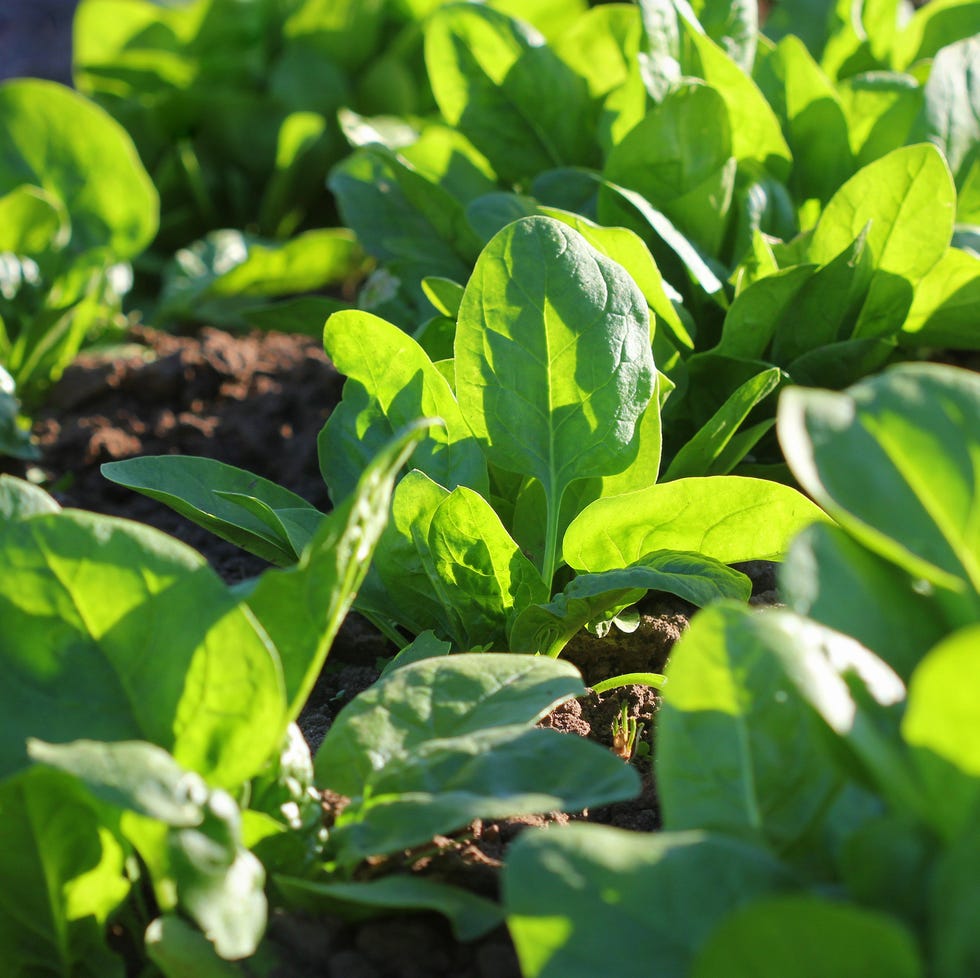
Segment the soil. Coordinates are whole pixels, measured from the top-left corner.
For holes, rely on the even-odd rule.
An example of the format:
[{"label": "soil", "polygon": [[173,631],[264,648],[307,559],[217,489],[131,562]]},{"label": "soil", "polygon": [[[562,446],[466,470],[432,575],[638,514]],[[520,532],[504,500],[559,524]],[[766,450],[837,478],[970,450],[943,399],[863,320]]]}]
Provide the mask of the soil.
[{"label": "soil", "polygon": [[[200,551],[226,582],[233,583],[260,573],[268,565],[183,519],[163,505],[107,481],[99,472],[100,463],[138,455],[186,454],[213,458],[279,482],[326,511],[330,505],[316,455],[316,435],[341,395],[342,379],[315,340],[272,332],[235,335],[207,327],[194,336],[182,336],[138,326],[131,329],[123,345],[101,353],[85,353],[65,373],[36,417],[34,433],[43,457],[34,464],[0,459],[0,470],[44,484],[63,505],[136,520],[173,535]],[[278,913],[270,925],[269,939],[284,949],[279,978],[319,975],[372,978],[517,978],[520,972],[505,928],[466,946],[454,940],[442,917],[414,914],[354,924],[334,919],[312,921]],[[494,898],[497,893],[498,872],[507,844],[522,830],[577,818],[644,832],[659,828],[659,812],[648,756],[634,759],[645,786],[638,799],[572,815],[557,813],[492,822],[475,822],[450,838],[437,838],[424,857],[410,852],[397,862],[399,870],[425,873]],[[589,683],[618,672],[659,671],[694,609],[678,599],[658,594],[643,604],[641,626],[632,636],[614,632],[604,641],[583,634],[566,652]],[[394,647],[354,613],[345,622],[299,723],[314,749],[343,703],[373,682]],[[612,721],[625,701],[629,713],[645,723],[647,747],[658,698],[651,688],[636,686],[570,701],[543,721],[547,726],[594,739],[612,748]],[[747,566],[764,601],[772,593],[772,566]],[[328,815],[344,799],[324,799]]]}]

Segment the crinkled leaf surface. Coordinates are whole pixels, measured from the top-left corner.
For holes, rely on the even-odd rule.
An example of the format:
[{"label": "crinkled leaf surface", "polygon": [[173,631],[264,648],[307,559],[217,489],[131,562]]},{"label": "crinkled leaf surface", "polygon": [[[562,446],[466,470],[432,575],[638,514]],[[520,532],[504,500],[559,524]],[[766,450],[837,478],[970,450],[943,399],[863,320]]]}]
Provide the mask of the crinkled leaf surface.
[{"label": "crinkled leaf surface", "polygon": [[476,818],[496,818],[561,810],[575,811],[637,796],[640,786],[638,774],[603,746],[556,731],[513,725],[420,744],[411,754],[391,761],[370,776],[359,795],[338,816],[328,838],[328,852],[347,868],[374,854],[392,854],[429,842],[433,836],[458,830]]},{"label": "crinkled leaf surface", "polygon": [[455,346],[457,391],[461,411],[491,463],[503,469],[536,477],[545,489],[549,543],[543,563],[545,581],[550,584],[561,500],[568,485],[577,479],[615,474],[625,469],[635,455],[634,431],[654,392],[655,380],[647,306],[643,295],[621,267],[593,249],[577,232],[548,217],[528,217],[515,222],[497,234],[482,252],[461,303]]},{"label": "crinkled leaf surface", "polygon": [[506,227],[484,250],[463,296],[456,345],[457,392],[464,416],[492,462],[505,469],[534,475],[553,493],[578,478],[615,473],[629,463],[623,452],[653,392],[653,364],[645,299],[623,269],[591,248],[578,233],[558,222],[544,217],[528,217]]},{"label": "crinkled leaf surface", "polygon": [[460,737],[494,727],[533,723],[558,703],[583,691],[580,675],[570,663],[504,653],[482,653],[423,660],[395,671],[358,696],[339,714],[314,759],[318,783],[347,796],[359,795],[370,774],[397,759],[408,756],[428,740]]}]

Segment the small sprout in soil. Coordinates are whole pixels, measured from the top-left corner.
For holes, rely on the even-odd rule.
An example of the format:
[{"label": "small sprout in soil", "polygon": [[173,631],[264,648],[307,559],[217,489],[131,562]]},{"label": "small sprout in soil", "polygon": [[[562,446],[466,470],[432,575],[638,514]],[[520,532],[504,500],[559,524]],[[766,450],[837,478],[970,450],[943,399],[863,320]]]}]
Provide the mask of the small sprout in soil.
[{"label": "small sprout in soil", "polygon": [[[634,717],[628,716],[628,706],[624,701],[620,713],[614,717],[612,724],[613,743],[612,748],[615,753],[627,762],[633,758],[637,742],[642,736],[645,725]],[[643,743],[640,743],[639,747],[642,754]]]}]

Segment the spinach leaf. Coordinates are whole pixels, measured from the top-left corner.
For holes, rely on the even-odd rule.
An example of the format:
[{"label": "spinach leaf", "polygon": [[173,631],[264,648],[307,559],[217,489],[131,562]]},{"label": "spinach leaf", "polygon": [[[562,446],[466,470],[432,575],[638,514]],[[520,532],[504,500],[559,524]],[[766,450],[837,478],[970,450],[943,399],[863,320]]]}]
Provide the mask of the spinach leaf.
[{"label": "spinach leaf", "polygon": [[974,510],[977,482],[975,457],[976,431],[967,420],[980,416],[980,391],[970,374],[940,365],[907,364],[857,385],[844,394],[789,388],[783,394],[777,428],[786,456],[802,485],[858,542],[914,575],[959,597],[964,624],[977,612],[976,595],[980,590],[980,537]]},{"label": "spinach leaf", "polygon": [[485,493],[488,488],[485,459],[465,420],[450,386],[416,341],[393,325],[369,313],[351,310],[333,315],[324,328],[324,347],[339,371],[347,376],[343,400],[335,409],[319,435],[318,444],[322,473],[335,501],[347,495],[372,457],[396,430],[420,417],[440,417],[445,424],[430,430],[413,457],[414,466],[448,489],[461,484]]},{"label": "spinach leaf", "polygon": [[623,269],[595,251],[581,237],[553,220],[531,216],[506,227],[485,247],[462,299],[456,341],[457,394],[461,411],[491,463],[503,469],[535,476],[543,486],[547,504],[546,543],[539,569],[549,587],[556,567],[560,505],[567,487],[576,479],[617,473],[630,464],[635,428],[654,391],[654,376],[646,301]]},{"label": "spinach leaf", "polygon": [[645,554],[658,550],[690,551],[726,563],[755,559],[781,559],[795,533],[810,523],[826,518],[814,504],[792,488],[763,480],[732,476],[681,479],[619,496],[596,500],[573,520],[563,539],[563,559],[578,571],[600,572],[626,566]]},{"label": "spinach leaf", "polygon": [[327,845],[341,866],[351,867],[370,854],[397,852],[464,825],[474,817],[499,817],[505,810],[511,813],[552,810],[555,806],[572,808],[630,796],[636,789],[636,773],[594,744],[531,726],[539,717],[583,688],[574,667],[546,658],[487,653],[424,659],[390,672],[340,712],[314,759],[318,782],[353,799],[338,818]]},{"label": "spinach leaf", "polygon": [[[592,108],[585,81],[571,70],[530,27],[488,7],[457,3],[444,5],[425,25],[425,57],[434,96],[443,116],[452,126],[457,126],[490,161],[499,178],[509,185],[526,181],[544,169],[560,165],[589,165],[595,153],[590,135],[593,129]],[[548,92],[548,98],[542,101],[541,92]]]},{"label": "spinach leaf", "polygon": [[177,512],[221,537],[277,565],[288,565],[295,562],[323,518],[322,513],[296,494],[249,472],[211,459],[187,456],[146,456],[103,464],[101,471],[107,478],[167,504]]},{"label": "spinach leaf", "polygon": [[195,551],[148,527],[116,519],[68,510],[36,515],[5,525],[0,536],[0,560],[7,570],[0,578],[0,609],[7,625],[0,640],[0,653],[9,682],[3,688],[1,774],[10,775],[26,766],[25,739],[37,735],[56,743],[84,738],[104,741],[146,740],[172,752],[178,763],[205,776],[215,786],[236,787],[263,767],[285,730],[285,706],[281,670],[265,635]]},{"label": "spinach leaf", "polygon": [[759,900],[732,913],[713,933],[695,961],[691,978],[708,978],[721,968],[733,978],[776,978],[790,971],[800,976],[825,974],[827,968],[842,978],[923,978],[925,973],[919,951],[912,934],[895,921],[875,912],[813,896],[785,896]]},{"label": "spinach leaf", "polygon": [[325,518],[293,568],[266,571],[244,596],[248,606],[275,645],[282,668],[289,720],[294,720],[309,697],[336,634],[368,572],[368,564],[387,521],[390,497],[398,473],[432,423],[420,420],[396,433],[365,469],[352,495]]},{"label": "spinach leaf", "polygon": [[[547,833],[524,833],[510,849],[504,872],[504,897],[509,927],[526,978],[596,975],[607,969],[626,975],[644,974],[653,959],[664,974],[687,975],[700,946],[725,915],[756,897],[788,887],[790,876],[768,851],[745,842],[703,832],[639,834],[601,826],[570,825]],[[601,942],[594,939],[597,929],[606,936]]]}]

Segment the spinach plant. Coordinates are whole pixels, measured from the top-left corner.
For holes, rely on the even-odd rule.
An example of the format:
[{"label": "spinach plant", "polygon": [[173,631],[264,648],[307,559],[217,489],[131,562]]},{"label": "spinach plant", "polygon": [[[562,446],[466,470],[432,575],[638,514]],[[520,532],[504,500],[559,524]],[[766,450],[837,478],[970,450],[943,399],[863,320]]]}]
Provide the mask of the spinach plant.
[{"label": "spinach plant", "polygon": [[[108,927],[129,933],[136,960],[151,959],[164,974],[249,974],[276,966],[277,947],[264,939],[269,908],[368,912],[379,908],[422,907],[443,912],[464,940],[498,925],[500,910],[490,901],[404,872],[404,851],[480,817],[581,807],[631,796],[639,787],[635,772],[597,745],[532,726],[552,706],[585,690],[572,666],[518,655],[441,657],[401,665],[342,711],[313,759],[292,722],[297,717],[361,580],[382,527],[395,475],[423,433],[418,424],[392,440],[366,470],[355,493],[322,522],[294,568],[268,571],[244,593],[227,588],[194,551],[154,530],[126,521],[66,510],[30,484],[0,477],[0,604],[5,624],[0,651],[8,681],[3,691],[0,802],[8,845],[0,856],[0,948],[14,975],[122,976],[125,962],[107,943]],[[326,787],[351,799],[333,827],[323,830],[319,791]],[[393,875],[362,874],[366,858],[391,857]]]},{"label": "spinach plant", "polygon": [[151,240],[158,224],[158,197],[128,135],[113,119],[87,99],[57,83],[23,79],[0,84],[0,120],[6,145],[0,164],[0,363],[28,408],[35,404],[85,342],[112,333],[120,317],[121,299],[131,278],[128,264]]},{"label": "spinach plant", "polygon": [[[334,224],[334,208],[323,187],[324,175],[347,151],[336,119],[343,106],[363,112],[412,117],[429,111],[432,97],[421,64],[420,24],[440,0],[414,0],[410,3],[303,0],[195,0],[174,5],[145,0],[81,0],[74,21],[74,77],[77,87],[109,111],[131,133],[164,201],[164,219],[154,249],[160,259],[215,230],[232,228],[280,241],[301,230]],[[540,0],[528,7],[528,14],[549,30],[556,30],[585,4],[563,0]]]},{"label": "spinach plant", "polygon": [[[599,827],[577,827],[519,840],[508,855],[504,886],[510,924],[526,976],[591,975],[601,952],[604,968],[626,975],[648,974],[653,959],[667,976],[776,975],[807,969],[812,974],[969,976],[980,957],[973,919],[976,909],[978,709],[972,691],[980,624],[980,541],[977,522],[980,383],[975,373],[937,365],[912,364],[893,367],[842,392],[792,388],[780,398],[779,436],[795,476],[838,522],[807,527],[792,544],[779,581],[789,607],[758,611],[723,602],[698,614],[673,651],[665,700],[658,717],[655,766],[666,832],[646,839]],[[607,939],[594,941],[598,923]]]},{"label": "spinach plant", "polygon": [[[333,314],[323,332],[327,351],[347,379],[342,399],[320,434],[321,470],[335,500],[350,493],[373,454],[402,425],[420,416],[438,416],[445,422],[424,439],[393,495],[391,523],[382,536],[371,574],[356,605],[403,645],[397,627],[415,635],[431,630],[457,650],[508,649],[557,655],[575,632],[592,621],[608,621],[650,589],[670,591],[700,605],[724,596],[748,598],[749,580],[726,564],[753,558],[779,558],[794,531],[823,514],[795,489],[765,481],[731,477],[693,478],[659,484],[660,415],[647,300],[627,272],[568,225],[552,218],[530,216],[507,225],[484,249],[458,304],[454,359],[435,364],[405,331],[364,311]],[[319,516],[315,510],[273,486],[210,461],[168,457],[108,463],[102,470],[111,479],[159,498],[248,549],[288,563]]]},{"label": "spinach plant", "polygon": [[[414,140],[364,118],[344,128],[356,151],[332,170],[330,183],[345,221],[384,268],[360,304],[413,332],[426,332],[423,282],[428,276],[466,282],[481,247],[506,223],[524,215],[566,213],[586,221],[633,230],[649,249],[688,341],[672,329],[659,332],[658,366],[676,387],[664,410],[664,470],[666,478],[731,473],[752,452],[741,473],[766,473],[781,460],[771,429],[777,389],[789,382],[844,387],[913,349],[946,346],[974,349],[980,341],[971,313],[980,289],[980,271],[972,229],[977,225],[976,113],[958,107],[976,104],[976,3],[958,3],[948,12],[920,10],[901,27],[896,3],[851,12],[874,22],[875,45],[860,39],[847,19],[822,5],[830,30],[822,63],[793,35],[773,43],[759,32],[755,6],[647,1],[596,7],[548,43],[524,22],[475,3],[448,4],[434,14],[425,26],[426,64],[441,119],[417,125]],[[728,451],[714,449],[718,431],[728,432]],[[431,335],[454,328],[440,319]],[[539,92],[555,93],[544,107]]]}]

